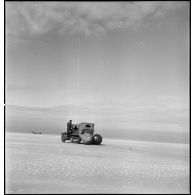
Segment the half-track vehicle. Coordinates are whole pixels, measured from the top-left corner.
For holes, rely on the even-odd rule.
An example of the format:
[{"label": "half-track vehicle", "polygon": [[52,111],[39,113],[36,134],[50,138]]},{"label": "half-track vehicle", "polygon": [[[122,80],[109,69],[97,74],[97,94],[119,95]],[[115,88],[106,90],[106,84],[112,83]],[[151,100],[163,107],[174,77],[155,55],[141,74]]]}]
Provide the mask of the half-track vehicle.
[{"label": "half-track vehicle", "polygon": [[67,131],[61,133],[61,140],[62,142],[66,142],[68,140],[72,143],[81,143],[89,145],[89,144],[93,144],[97,145],[101,144],[102,140],[102,136],[98,134],[94,134],[94,123],[88,123],[84,122],[77,124],[72,124],[72,123],[71,119],[67,124]]}]

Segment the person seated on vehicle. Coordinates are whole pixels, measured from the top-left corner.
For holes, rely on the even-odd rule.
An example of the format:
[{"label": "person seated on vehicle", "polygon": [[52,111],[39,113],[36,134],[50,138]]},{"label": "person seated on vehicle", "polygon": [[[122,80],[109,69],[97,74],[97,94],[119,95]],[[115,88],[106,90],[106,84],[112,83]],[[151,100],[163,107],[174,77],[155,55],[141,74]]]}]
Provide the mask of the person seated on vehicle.
[{"label": "person seated on vehicle", "polygon": [[67,124],[67,134],[71,134],[72,132],[72,120],[70,120]]}]

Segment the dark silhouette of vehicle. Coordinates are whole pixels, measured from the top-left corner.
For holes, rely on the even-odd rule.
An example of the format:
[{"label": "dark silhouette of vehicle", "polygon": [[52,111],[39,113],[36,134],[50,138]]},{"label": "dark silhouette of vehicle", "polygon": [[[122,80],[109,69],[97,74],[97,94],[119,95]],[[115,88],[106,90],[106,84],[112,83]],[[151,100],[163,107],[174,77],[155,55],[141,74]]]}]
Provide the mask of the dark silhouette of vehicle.
[{"label": "dark silhouette of vehicle", "polygon": [[34,132],[34,131],[31,133],[36,134],[42,134],[42,132]]},{"label": "dark silhouette of vehicle", "polygon": [[88,123],[84,122],[77,124],[72,124],[72,123],[71,119],[67,124],[67,131],[61,133],[61,141],[63,142],[67,142],[65,141],[70,140],[71,143],[81,143],[89,145],[90,144],[94,144],[98,145],[101,144],[102,140],[102,136],[98,134],[94,134],[94,124],[92,123]]}]

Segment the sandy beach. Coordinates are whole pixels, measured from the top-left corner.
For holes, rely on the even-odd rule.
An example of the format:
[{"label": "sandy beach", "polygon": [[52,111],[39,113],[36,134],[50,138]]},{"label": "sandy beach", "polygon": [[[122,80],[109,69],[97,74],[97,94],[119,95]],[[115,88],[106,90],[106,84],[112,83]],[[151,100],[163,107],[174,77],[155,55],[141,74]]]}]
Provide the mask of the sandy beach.
[{"label": "sandy beach", "polygon": [[68,143],[62,143],[60,139],[60,135],[52,135],[40,134],[42,135],[19,133],[6,133],[6,193],[35,193],[37,194],[44,193],[134,193],[189,193],[189,149],[187,144],[176,144],[152,142],[148,142],[125,140],[103,139],[102,144],[98,146]]}]

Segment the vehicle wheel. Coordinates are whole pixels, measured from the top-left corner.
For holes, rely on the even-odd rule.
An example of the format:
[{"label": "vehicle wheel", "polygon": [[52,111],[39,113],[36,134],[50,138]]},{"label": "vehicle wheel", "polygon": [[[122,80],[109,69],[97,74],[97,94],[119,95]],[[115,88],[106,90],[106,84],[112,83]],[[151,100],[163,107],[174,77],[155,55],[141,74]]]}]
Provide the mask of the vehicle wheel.
[{"label": "vehicle wheel", "polygon": [[67,140],[65,139],[62,137],[61,136],[61,141],[64,142]]},{"label": "vehicle wheel", "polygon": [[80,144],[81,140],[80,138],[75,142],[78,144]]},{"label": "vehicle wheel", "polygon": [[85,133],[82,138],[83,145],[84,144],[89,145],[93,143],[93,135],[89,133]]},{"label": "vehicle wheel", "polygon": [[71,136],[70,141],[72,144],[74,141],[74,140]]},{"label": "vehicle wheel", "polygon": [[102,140],[102,136],[98,134],[94,134],[96,135],[93,135],[93,138],[94,144],[98,145],[101,144]]}]

